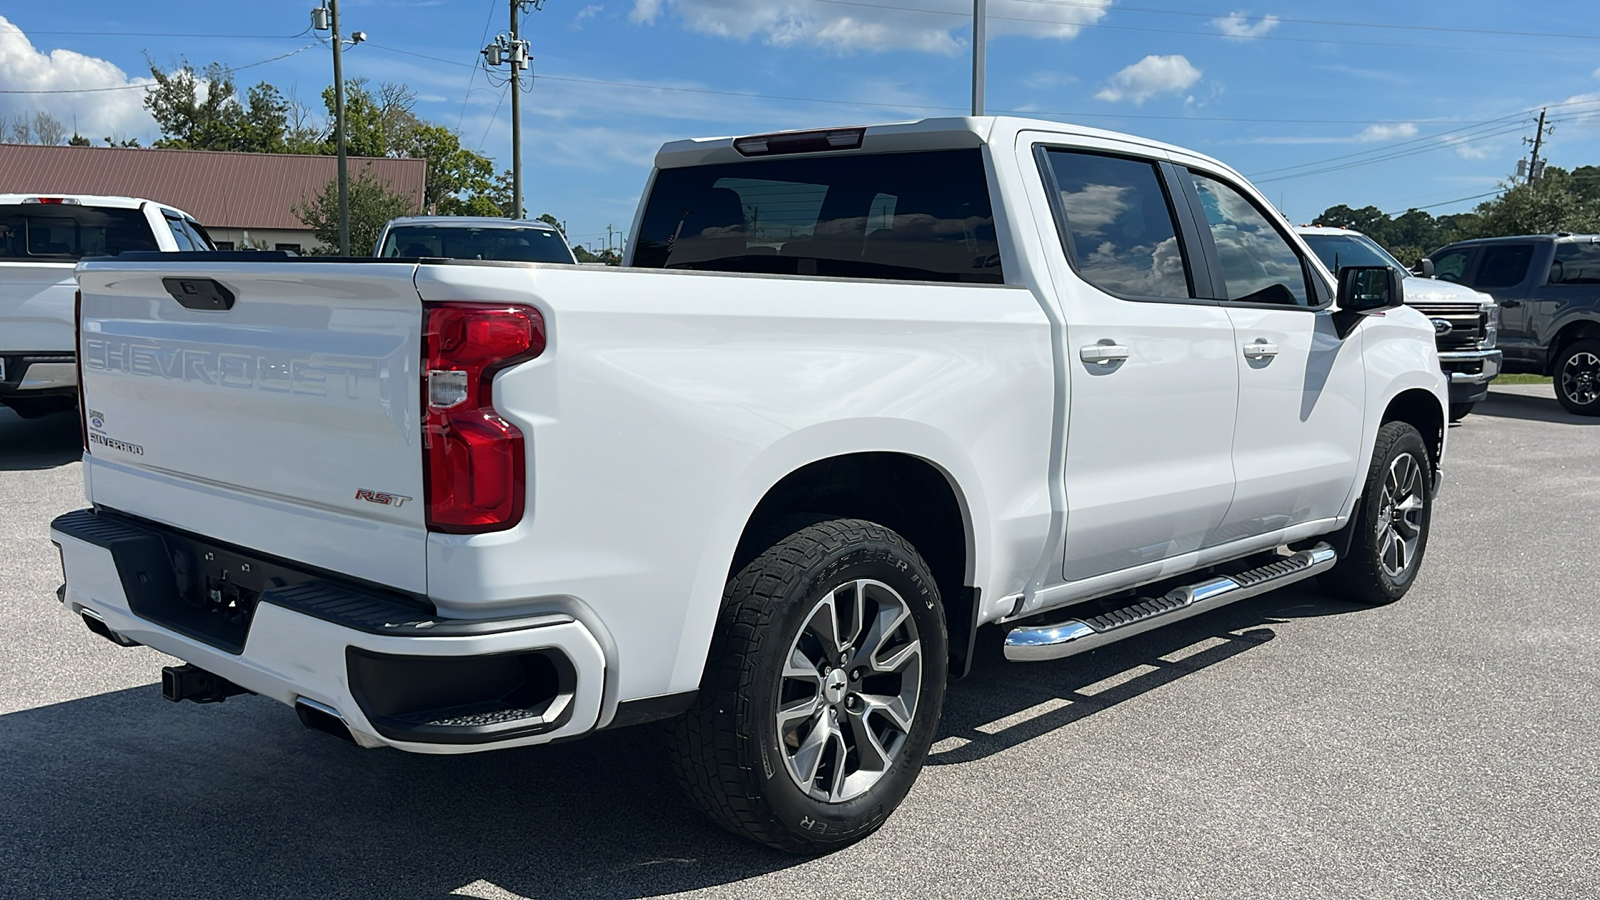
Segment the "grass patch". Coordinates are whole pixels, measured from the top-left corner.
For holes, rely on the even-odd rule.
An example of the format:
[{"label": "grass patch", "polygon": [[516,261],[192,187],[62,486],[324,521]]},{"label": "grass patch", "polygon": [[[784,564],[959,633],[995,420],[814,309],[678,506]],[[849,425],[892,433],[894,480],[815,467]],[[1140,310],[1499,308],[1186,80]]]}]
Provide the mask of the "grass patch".
[{"label": "grass patch", "polygon": [[1500,374],[1493,383],[1498,384],[1552,384],[1552,379],[1548,376],[1544,376],[1528,374]]}]

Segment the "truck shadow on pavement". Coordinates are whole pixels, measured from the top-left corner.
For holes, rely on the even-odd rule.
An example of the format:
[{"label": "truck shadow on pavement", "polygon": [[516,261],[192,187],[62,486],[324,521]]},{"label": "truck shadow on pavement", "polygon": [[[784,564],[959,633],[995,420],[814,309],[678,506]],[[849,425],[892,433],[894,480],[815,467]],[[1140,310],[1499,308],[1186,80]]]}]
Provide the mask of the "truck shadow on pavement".
[{"label": "truck shadow on pavement", "polygon": [[1277,637],[1272,627],[1292,619],[1352,612],[1363,608],[1327,595],[1305,583],[1218,609],[1076,657],[1048,662],[1011,664],[1003,660],[1000,631],[989,628],[980,633],[975,664],[969,678],[953,683],[947,697],[939,734],[927,765],[959,764],[986,758],[1250,651]]},{"label": "truck shadow on pavement", "polygon": [[[210,706],[167,704],[154,684],[0,716],[0,833],[7,897],[539,897],[634,898],[734,883],[801,864],[804,860],[758,847],[708,824],[681,797],[666,758],[661,728],[649,725],[598,734],[574,743],[476,755],[432,757],[361,748],[300,728],[287,708],[253,695]],[[996,634],[985,631],[974,675],[953,685],[931,765],[958,764],[986,757],[1264,645],[1287,619],[1355,610],[1310,588],[1298,586],[1210,613],[1075,659],[1013,666],[1001,659]]]},{"label": "truck shadow on pavement", "polygon": [[[1600,426],[1600,417],[1577,416],[1567,412],[1553,396],[1538,396],[1491,390],[1487,398],[1477,404],[1472,414],[1494,417],[1572,425]],[[1470,417],[1465,421],[1470,424]]]},{"label": "truck shadow on pavement", "polygon": [[9,409],[0,405],[0,471],[30,470],[52,468],[78,461],[82,456],[79,418],[75,412],[58,413],[37,419],[22,419]]}]

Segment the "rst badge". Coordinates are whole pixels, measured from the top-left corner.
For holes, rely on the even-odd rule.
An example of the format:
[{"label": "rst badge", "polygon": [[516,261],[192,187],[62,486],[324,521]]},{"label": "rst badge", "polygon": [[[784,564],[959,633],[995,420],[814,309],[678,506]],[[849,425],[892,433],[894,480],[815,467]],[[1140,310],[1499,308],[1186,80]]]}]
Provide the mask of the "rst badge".
[{"label": "rst badge", "polygon": [[382,505],[392,506],[397,508],[414,498],[383,492],[379,492],[366,489],[358,489],[355,495],[356,499]]}]

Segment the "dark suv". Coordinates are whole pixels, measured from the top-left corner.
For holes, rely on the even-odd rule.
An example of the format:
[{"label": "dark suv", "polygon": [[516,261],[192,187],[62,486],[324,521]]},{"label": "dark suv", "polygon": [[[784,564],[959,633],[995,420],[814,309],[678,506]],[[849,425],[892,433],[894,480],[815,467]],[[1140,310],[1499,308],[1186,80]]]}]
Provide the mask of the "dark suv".
[{"label": "dark suv", "polygon": [[1578,415],[1600,416],[1600,235],[1556,234],[1468,240],[1445,246],[1423,262],[1431,265],[1433,277],[1462,284],[1492,295],[1499,303],[1501,314],[1499,341],[1505,371],[1550,375],[1558,399],[1567,410]]}]

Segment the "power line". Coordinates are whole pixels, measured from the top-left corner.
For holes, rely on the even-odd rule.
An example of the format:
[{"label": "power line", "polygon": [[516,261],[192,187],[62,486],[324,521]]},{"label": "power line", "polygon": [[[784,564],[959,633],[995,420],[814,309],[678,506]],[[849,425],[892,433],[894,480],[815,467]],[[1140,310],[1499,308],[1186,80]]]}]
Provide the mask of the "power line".
[{"label": "power line", "polygon": [[38,35],[100,36],[113,37],[171,37],[194,38],[278,40],[296,39],[305,35],[306,31],[291,35],[238,34],[212,33],[164,32],[85,31],[77,30],[70,31],[22,29],[13,25],[10,29],[0,29],[0,33],[15,33],[23,36]]},{"label": "power line", "polygon": [[1420,211],[1447,205],[1475,200],[1500,194],[1500,188],[1483,193],[1421,206],[1410,207],[1399,213],[1384,213],[1392,218],[1402,215],[1406,212],[1415,211]]},{"label": "power line", "polygon": [[[473,65],[458,117],[457,131],[460,131],[461,126],[479,67],[478,65]],[[478,46],[484,45],[487,40],[487,33],[492,23],[493,15],[498,5],[497,0],[490,0],[489,10]]]}]

